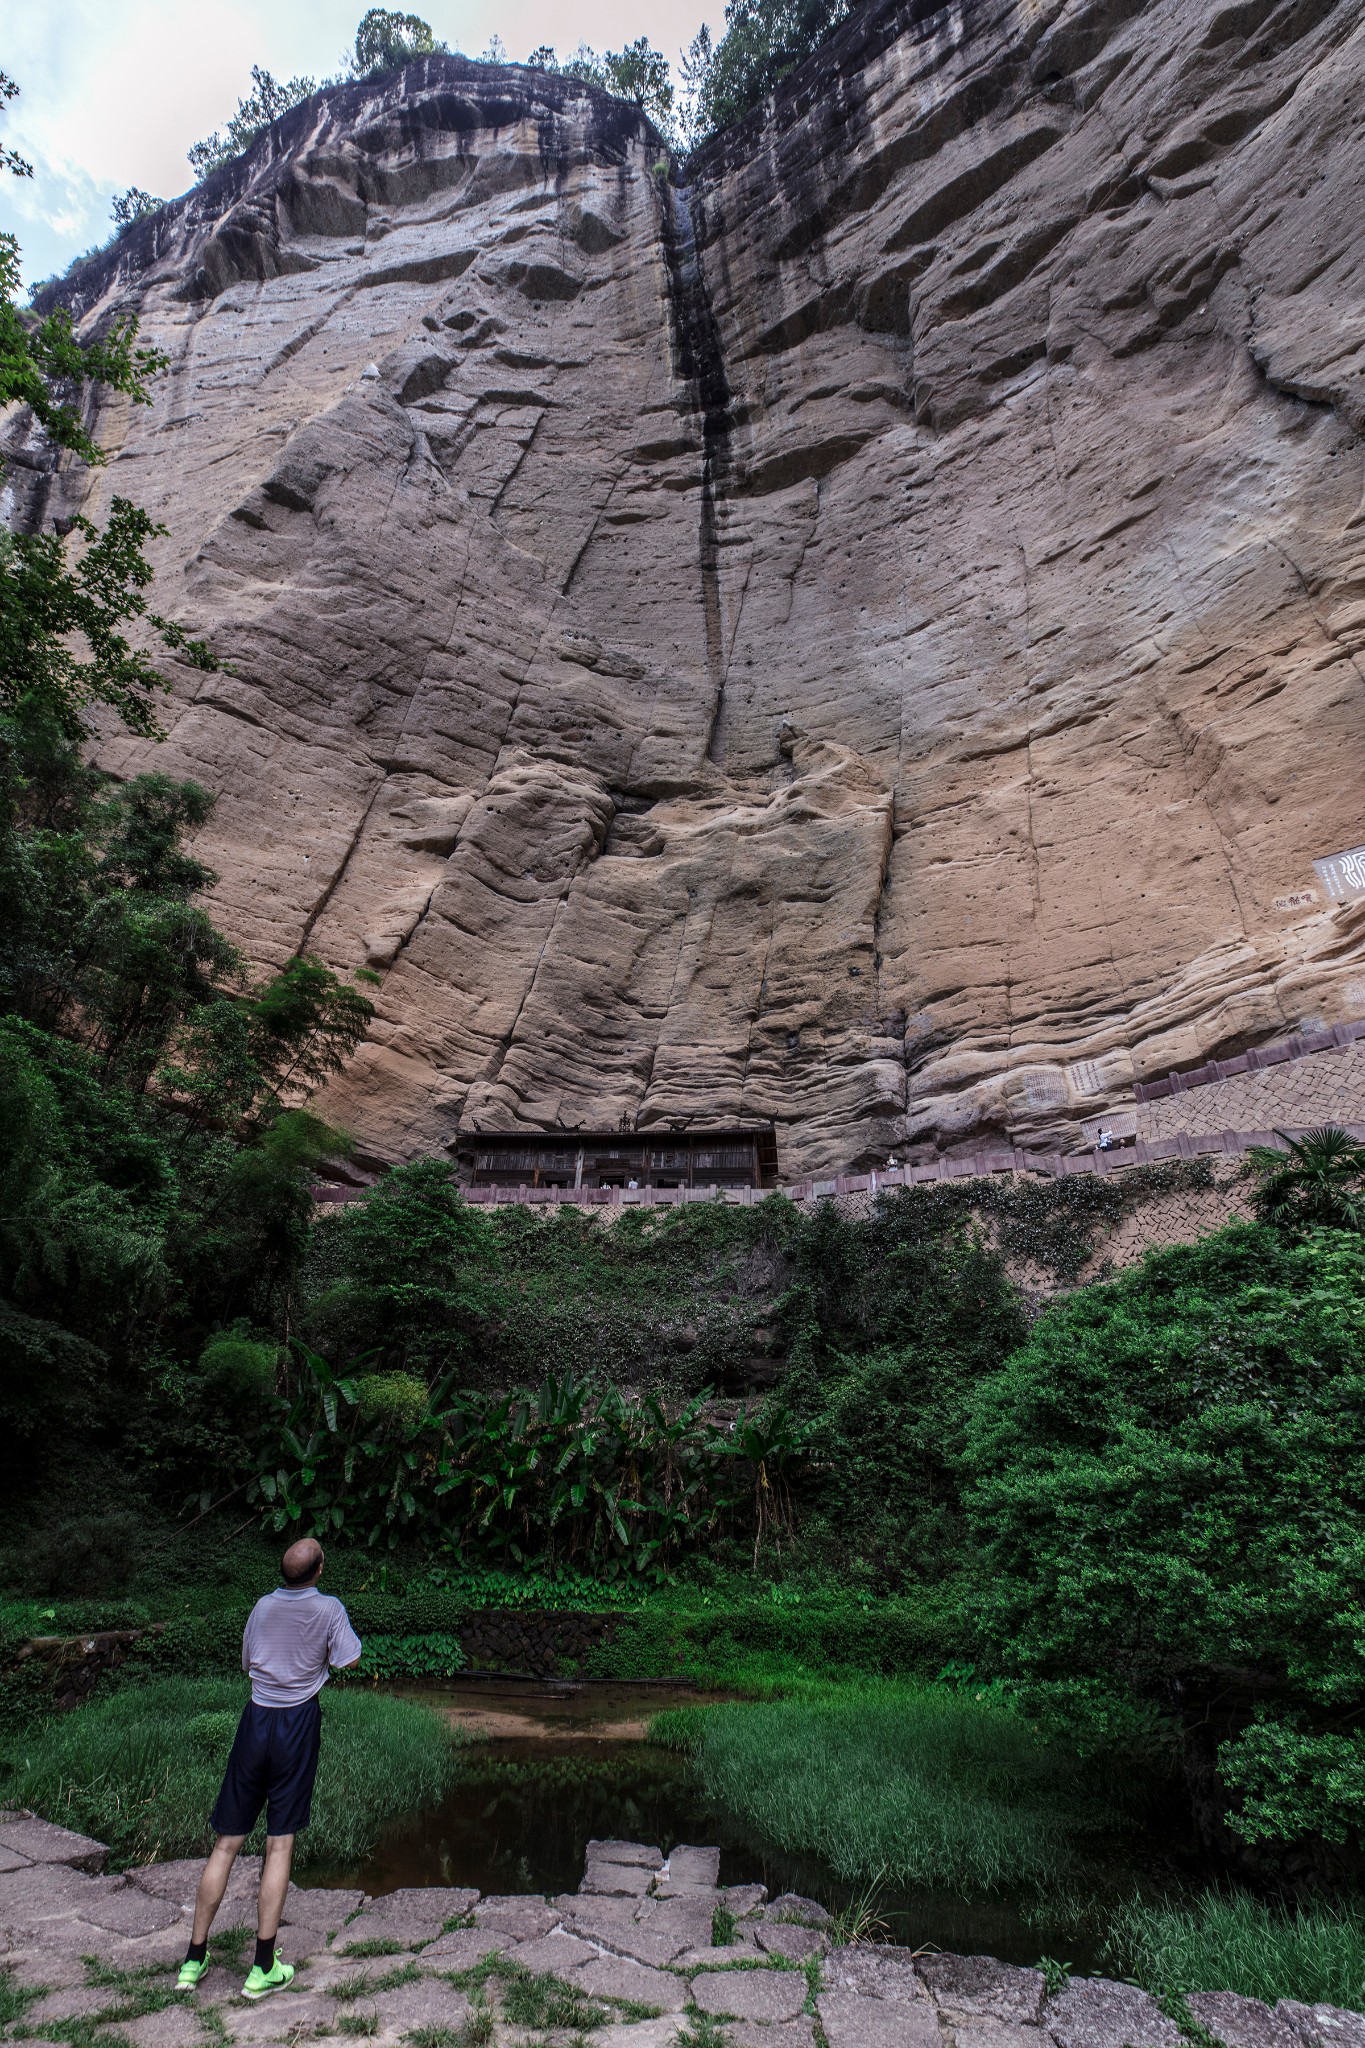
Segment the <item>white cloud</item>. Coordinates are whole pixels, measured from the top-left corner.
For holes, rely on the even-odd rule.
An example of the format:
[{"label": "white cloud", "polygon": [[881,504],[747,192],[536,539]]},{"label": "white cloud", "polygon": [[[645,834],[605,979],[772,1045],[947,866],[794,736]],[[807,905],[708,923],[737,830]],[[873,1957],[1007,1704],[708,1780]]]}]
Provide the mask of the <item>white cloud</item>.
[{"label": "white cloud", "polygon": [[[34,180],[7,180],[0,192],[0,223],[20,232],[27,278],[47,276],[109,233],[109,207],[113,194],[134,184],[161,196],[175,196],[190,183],[185,149],[225,122],[250,84],[250,65],[260,62],[278,77],[334,74],[350,46],[364,0],[139,0],[34,0],[9,10],[2,63],[21,87],[0,132],[35,164]],[[705,15],[716,33],[724,27],[720,0],[690,0],[686,16],[664,0],[428,0],[407,0],[451,46],[477,55],[497,31],[514,59],[546,41],[567,54],[583,39],[599,48],[618,47],[644,33],[674,61]]]}]

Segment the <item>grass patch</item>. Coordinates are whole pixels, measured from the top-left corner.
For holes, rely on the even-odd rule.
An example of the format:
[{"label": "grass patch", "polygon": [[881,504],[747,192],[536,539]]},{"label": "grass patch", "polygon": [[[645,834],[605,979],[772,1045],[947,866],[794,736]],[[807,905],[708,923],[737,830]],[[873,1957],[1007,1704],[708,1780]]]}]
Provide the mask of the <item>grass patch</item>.
[{"label": "grass patch", "polygon": [[349,1959],[374,1959],[402,1954],[406,1952],[404,1945],[388,1938],[377,1937],[349,1943],[334,1952]]},{"label": "grass patch", "polygon": [[[162,1678],[122,1690],[47,1723],[27,1738],[3,1786],[6,1800],[110,1844],[113,1867],[206,1853],[212,1842],[208,1822],[245,1695],[241,1680]],[[436,1802],[455,1772],[457,1747],[446,1724],[419,1703],[372,1693],[324,1694],[322,1751],[311,1825],[299,1838],[298,1863],[348,1864],[368,1854],[384,1822]],[[249,1852],[263,1846],[263,1824],[247,1844]]]},{"label": "grass patch", "polygon": [[508,1956],[494,1952],[466,1971],[450,1973],[447,1981],[474,1997],[482,2000],[491,1981],[497,1984],[502,2015],[511,2025],[531,2028],[591,2031],[604,2025],[608,2016],[605,2007],[550,1973],[533,1973]]},{"label": "grass patch", "polygon": [[732,2038],[727,2027],[711,2015],[694,2010],[688,2017],[687,2027],[678,2037],[677,2048],[731,2048]]},{"label": "grass patch", "polygon": [[254,1944],[256,1937],[256,1928],[242,1925],[213,1930],[210,1939],[210,1951],[214,1960],[227,1963],[235,1969],[244,1967],[247,1947]]},{"label": "grass patch", "polygon": [[[68,2044],[68,2048],[113,2048],[127,2038],[106,2030],[161,2011],[181,2002],[179,1994],[166,1981],[166,1964],[152,1965],[134,1972],[122,1972],[102,1966],[95,1957],[85,1957],[84,1962],[88,1982],[98,1988],[109,1988],[113,1995],[109,2004],[93,2014],[44,2021],[34,2030],[41,2039]],[[160,1982],[149,1981],[154,1975]]]},{"label": "grass patch", "polygon": [[22,2020],[29,2005],[44,1995],[42,1987],[21,1987],[15,1983],[12,1966],[0,1967],[0,2029],[6,2029]]},{"label": "grass patch", "polygon": [[371,2037],[379,2032],[379,2019],[376,2012],[368,2013],[346,2013],[341,2015],[336,2022],[337,2031],[341,2034],[362,2037]]},{"label": "grass patch", "polygon": [[410,1961],[389,1971],[374,1975],[369,1972],[362,1972],[351,1981],[329,1986],[329,1995],[340,2002],[349,2003],[395,1989],[419,1980],[421,1973],[416,1963]]},{"label": "grass patch", "polygon": [[1077,1786],[1081,1765],[1070,1749],[1041,1741],[1021,1717],[993,1701],[985,1706],[943,1686],[867,1681],[775,1703],[682,1710],[656,1717],[651,1734],[690,1753],[706,1794],[713,1802],[749,1821],[782,1849],[821,1857],[842,1879],[944,1887],[975,1896],[1005,1885],[1053,1889],[1073,1875],[1079,1836],[1113,1824],[1115,1816]]},{"label": "grass patch", "polygon": [[1281,1998],[1365,2010],[1365,1906],[1308,1904],[1290,1908],[1267,1904],[1242,1891],[1210,1893],[1193,1902],[1168,1901],[1153,1905],[1133,1901],[1114,1915],[1105,1949],[1106,1958],[1159,1996],[1176,1997],[1204,1991],[1229,1990],[1273,2004]]},{"label": "grass patch", "polygon": [[488,2008],[483,2007],[473,2011],[457,2029],[440,2026],[429,2026],[412,2031],[403,2038],[413,2048],[489,2048],[494,2039],[495,2025],[493,2014]]},{"label": "grass patch", "polygon": [[728,1946],[734,1941],[737,1924],[735,1915],[725,1905],[717,1905],[713,1910],[711,1930],[712,1945],[718,1947]]}]

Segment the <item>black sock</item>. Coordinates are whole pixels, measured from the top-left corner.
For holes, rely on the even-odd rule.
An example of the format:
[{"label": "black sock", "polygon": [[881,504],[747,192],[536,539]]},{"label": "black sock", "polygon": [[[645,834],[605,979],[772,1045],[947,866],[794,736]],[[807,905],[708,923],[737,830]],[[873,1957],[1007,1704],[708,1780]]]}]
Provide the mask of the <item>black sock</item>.
[{"label": "black sock", "polygon": [[272,1937],[268,1939],[257,1937],[254,1966],[267,1973],[272,1969],[274,1963],[276,1939]]},{"label": "black sock", "polygon": [[207,1938],[202,1942],[191,1941],[189,1945],[186,1960],[195,1963],[202,1963],[206,1960],[208,1943]]}]

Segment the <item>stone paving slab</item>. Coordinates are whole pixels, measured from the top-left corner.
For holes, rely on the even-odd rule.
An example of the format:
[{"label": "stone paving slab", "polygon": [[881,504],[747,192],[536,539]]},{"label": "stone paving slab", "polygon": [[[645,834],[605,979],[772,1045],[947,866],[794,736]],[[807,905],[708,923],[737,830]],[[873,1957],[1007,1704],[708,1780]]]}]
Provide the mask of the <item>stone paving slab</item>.
[{"label": "stone paving slab", "polygon": [[768,2025],[746,2022],[732,2023],[727,2029],[731,2048],[810,2048],[815,2040],[815,2022],[806,2015],[790,2022]]},{"label": "stone paving slab", "polygon": [[579,1891],[588,1894],[623,1895],[642,1897],[649,1893],[655,1874],[644,1866],[589,1859]]},{"label": "stone paving slab", "polygon": [[116,1994],[107,1987],[93,1987],[83,1982],[78,1985],[56,1990],[30,2004],[24,2016],[27,2024],[38,2025],[70,2018],[88,2018],[115,2002]]},{"label": "stone paving slab", "polygon": [[710,1947],[700,1946],[686,1950],[675,1959],[672,1967],[685,1972],[696,1969],[718,1969],[734,1963],[749,1964],[764,1961],[756,1943],[737,1941],[730,1944]]},{"label": "stone paving slab", "polygon": [[4,1874],[31,1866],[33,1860],[7,1847],[0,1835],[0,1874]]},{"label": "stone paving slab", "polygon": [[24,1938],[5,1958],[16,1987],[23,1989],[43,1988],[52,1989],[71,1987],[85,1982],[86,1973],[78,1956],[73,1953],[56,1952],[41,1946],[35,1940]]},{"label": "stone paving slab", "polygon": [[597,1955],[590,1961],[573,1969],[570,1981],[587,1994],[601,1999],[615,1999],[657,2008],[664,2012],[680,2011],[686,2002],[687,1988],[685,1981],[676,1973],[652,1969],[629,1959]]},{"label": "stone paving slab", "polygon": [[720,1853],[718,1848],[678,1845],[671,1850],[667,1864],[669,1882],[673,1887],[716,1888],[719,1879]]},{"label": "stone paving slab", "polygon": [[12,1928],[28,1928],[39,1922],[67,1917],[124,1886],[118,1877],[91,1876],[60,1864],[34,1865],[0,1876],[0,1923]]},{"label": "stone paving slab", "polygon": [[360,2009],[376,2012],[385,2031],[405,2032],[428,2026],[458,2027],[469,2016],[470,2002],[466,1995],[440,1979],[428,1978],[419,1983],[402,1986],[366,2001]]},{"label": "stone paving slab", "polygon": [[[687,2024],[681,2015],[672,2014],[641,2022],[629,2022],[602,2033],[594,2032],[589,2038],[599,2048],[628,2048],[673,2048],[687,2029]],[[541,2041],[548,2037],[542,2035],[534,2038]]]},{"label": "stone paving slab", "polygon": [[704,2012],[767,2023],[796,2019],[804,2004],[808,1988],[804,1973],[768,1969],[723,1971],[697,1974],[692,1983],[693,2002]]},{"label": "stone paving slab", "polygon": [[559,1895],[549,1902],[558,1919],[587,1926],[626,1926],[635,1924],[640,1902],[633,1897],[574,1893]]},{"label": "stone paving slab", "polygon": [[33,1863],[62,1865],[93,1873],[104,1871],[108,1855],[107,1846],[83,1835],[51,1823],[25,1811],[0,1809],[0,1842],[9,1852],[16,1852]]},{"label": "stone paving slab", "polygon": [[114,2030],[120,2039],[132,2042],[135,2048],[203,2048],[204,2038],[198,2015],[191,2001],[186,2001],[131,2021],[118,2022]]},{"label": "stone paving slab", "polygon": [[423,1968],[455,1973],[474,1968],[489,1954],[503,1953],[515,1946],[514,1936],[495,1928],[480,1924],[477,1928],[456,1930],[442,1936],[421,1951],[420,1962]]},{"label": "stone paving slab", "polygon": [[[246,2001],[238,1995],[219,2011],[234,2041],[245,2044],[282,2040],[335,2029],[336,2011],[325,1999],[309,1992],[292,1988],[259,2001]],[[195,2003],[199,2010],[203,2009],[202,1993]],[[237,1989],[239,1994],[242,1977],[237,1978]]]},{"label": "stone paving slab", "polygon": [[832,1918],[827,1909],[814,1900],[799,1894],[787,1892],[770,1901],[762,1910],[762,1916],[765,1920],[779,1922],[785,1921],[825,1928],[832,1924]]},{"label": "stone paving slab", "polygon": [[445,1921],[466,1916],[479,1897],[476,1890],[452,1887],[407,1887],[367,1901],[357,1916],[347,1924],[347,1939],[354,1940],[386,1936],[406,1945],[434,1940],[445,1930]]},{"label": "stone paving slab", "polygon": [[589,1863],[596,1861],[639,1865],[654,1872],[662,1868],[664,1860],[662,1852],[657,1846],[622,1841],[590,1839],[586,1845],[585,1860]]},{"label": "stone paving slab", "polygon": [[167,1900],[154,1898],[130,1884],[80,1906],[78,1918],[108,1932],[126,1935],[143,1935],[156,1933],[173,1925],[182,1926],[185,1916],[182,1907]]},{"label": "stone paving slab", "polygon": [[[307,1926],[329,1933],[340,1931],[349,1919],[365,1903],[366,1894],[357,1889],[338,1889],[319,1887],[301,1887],[291,1883],[288,1889],[281,1923],[286,1926]],[[251,1892],[252,1916],[254,1925],[255,1887]]]},{"label": "stone paving slab", "polygon": [[903,1999],[881,1999],[849,1991],[826,1991],[817,1998],[816,2006],[829,2048],[940,2048],[942,2037],[937,2015],[928,1999],[915,2002]]},{"label": "stone paving slab", "polygon": [[917,1960],[918,1973],[943,2008],[968,2015],[1036,2023],[1040,2018],[1045,1985],[1041,1971],[1024,1969],[983,1956],[928,1955]]},{"label": "stone paving slab", "polygon": [[[1102,1978],[1074,1979],[1065,1990],[1047,1999],[1044,2011],[1044,2024],[1059,2048],[1179,2048],[1179,2030],[1146,1992],[1137,1987]],[[1350,2048],[1365,2048],[1365,2033],[1360,2043]]]},{"label": "stone paving slab", "polygon": [[828,1937],[819,1930],[795,1924],[773,1924],[761,1923],[754,1931],[757,1944],[765,1953],[803,1963],[813,1956],[824,1956],[831,1946]]},{"label": "stone paving slab", "polygon": [[518,1964],[537,1974],[550,1973],[560,1976],[598,1958],[598,1950],[578,1936],[562,1928],[534,1941],[517,1945],[511,1953]]},{"label": "stone paving slab", "polygon": [[1192,1993],[1186,2001],[1194,2018],[1230,2048],[1301,2048],[1297,2032],[1283,2017],[1279,2017],[1262,2001],[1242,1997],[1232,1992]]},{"label": "stone paving slab", "polygon": [[906,1948],[887,1945],[834,1948],[823,1966],[822,1976],[825,1989],[907,2003],[927,2000],[928,1993],[917,1971],[914,1952]]},{"label": "stone paving slab", "polygon": [[531,1940],[548,1933],[563,1918],[560,1910],[539,1898],[515,1897],[485,1897],[471,1911],[477,1927],[494,1931],[513,1940]]},{"label": "stone paving slab", "polygon": [[[953,2048],[1053,2048],[1051,2037],[1042,2026],[973,2016],[950,2015],[950,2031]],[[1125,2048],[1132,2048],[1132,2044],[1125,2044]]]},{"label": "stone paving slab", "polygon": [[1365,2048],[1365,2015],[1332,2007],[1321,2003],[1309,2005],[1282,1999],[1275,2008],[1276,2016],[1293,2028],[1306,2048]]},{"label": "stone paving slab", "polygon": [[764,1906],[767,1899],[767,1887],[760,1884],[722,1888],[719,1902],[737,1918],[754,1913]]}]

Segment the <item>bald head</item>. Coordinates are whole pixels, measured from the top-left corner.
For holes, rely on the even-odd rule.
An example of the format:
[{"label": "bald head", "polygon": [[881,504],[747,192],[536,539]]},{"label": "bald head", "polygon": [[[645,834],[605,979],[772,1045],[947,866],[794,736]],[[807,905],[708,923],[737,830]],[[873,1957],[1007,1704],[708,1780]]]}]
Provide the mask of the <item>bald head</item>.
[{"label": "bald head", "polygon": [[324,1561],[324,1553],[321,1545],[315,1538],[309,1537],[299,1540],[288,1547],[283,1555],[281,1568],[284,1585],[294,1587],[310,1584],[320,1575]]}]

